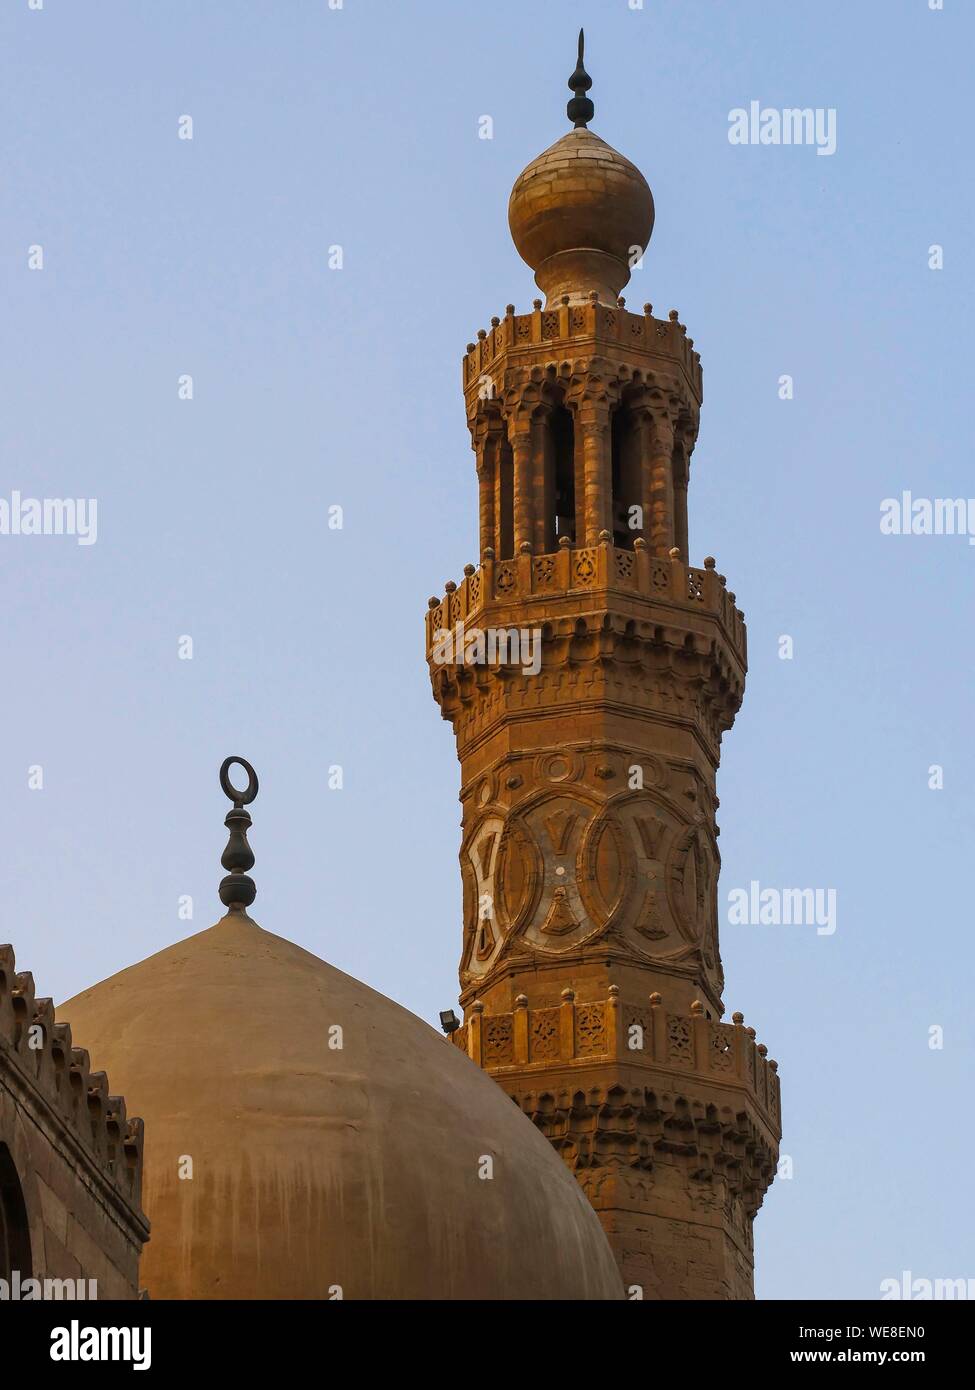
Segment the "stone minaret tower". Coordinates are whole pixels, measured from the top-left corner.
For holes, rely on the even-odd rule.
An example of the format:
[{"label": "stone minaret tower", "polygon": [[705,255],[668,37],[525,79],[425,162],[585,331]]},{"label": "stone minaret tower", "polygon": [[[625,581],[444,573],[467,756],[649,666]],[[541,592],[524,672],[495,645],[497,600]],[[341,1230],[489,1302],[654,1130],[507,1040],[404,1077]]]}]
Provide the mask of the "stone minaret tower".
[{"label": "stone minaret tower", "polygon": [[721,739],[740,707],[747,666],[744,618],[713,559],[689,566],[686,488],[702,398],[701,361],[677,314],[630,313],[619,294],[650,238],[655,213],[650,188],[634,166],[586,127],[593,114],[580,41],[568,112],[575,127],[528,166],[514,184],[509,210],[510,232],[546,297],[524,315],[511,307],[467,348],[462,378],[479,482],[480,565],[429,605],[427,647],[435,698],[454,729],[462,769],[464,925],[460,980],[465,1022],[453,1036],[551,1140],[580,1181],[604,1226],[632,1297],[740,1299],[753,1297],[753,1220],[775,1172],[781,1123],[777,1069],[739,1013],[724,1023],[723,975],[718,942],[716,781]]}]

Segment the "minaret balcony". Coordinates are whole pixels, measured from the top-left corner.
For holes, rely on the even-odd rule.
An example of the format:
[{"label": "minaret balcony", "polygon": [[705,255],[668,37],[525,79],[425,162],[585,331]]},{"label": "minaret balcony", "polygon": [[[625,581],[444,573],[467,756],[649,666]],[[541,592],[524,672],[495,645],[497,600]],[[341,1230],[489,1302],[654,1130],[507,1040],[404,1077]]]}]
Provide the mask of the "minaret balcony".
[{"label": "minaret balcony", "polygon": [[701,359],[674,309],[666,320],[654,319],[649,303],[640,315],[625,310],[622,299],[616,307],[609,307],[591,298],[589,303],[568,303],[568,296],[557,308],[543,309],[539,299],[531,313],[517,315],[510,304],[503,319],[493,319],[490,331],[480,330],[476,342],[468,345],[463,365],[463,385],[470,407],[484,394],[502,390],[504,369],[538,362],[540,354],[551,352],[553,358],[606,355],[611,359],[628,360],[650,372],[658,368],[668,382],[682,380],[689,398],[700,405],[703,391]]},{"label": "minaret balcony", "polygon": [[[426,623],[426,653],[431,657],[438,632],[455,630],[459,622],[467,628],[538,625],[604,607],[618,609],[622,616],[670,621],[693,629],[716,620],[743,675],[748,661],[744,616],[710,556],[703,569],[689,566],[677,556],[665,560],[651,556],[645,542],[639,537],[632,550],[605,543],[576,549],[566,545],[553,554],[535,555],[526,553],[509,560],[486,558],[478,569],[468,565],[460,585],[448,584],[443,599],[430,599]],[[647,613],[648,601],[655,612]]]},{"label": "minaret balcony", "polygon": [[592,1101],[596,1128],[602,1119],[619,1137],[629,1120],[636,1142],[653,1138],[646,1122],[644,1092],[653,1093],[660,1109],[673,1108],[672,1125],[700,1130],[696,1143],[703,1156],[713,1146],[706,1137],[726,1130],[725,1139],[747,1136],[765,1171],[756,1206],[774,1173],[781,1130],[781,1096],[777,1065],[738,1012],[730,1024],[713,1020],[698,1000],[687,1014],[668,1010],[657,992],[641,1003],[624,1002],[617,986],[610,986],[607,997],[582,1003],[571,988],[562,991],[560,1003],[532,1008],[526,995],[519,995],[511,1012],[489,1015],[480,999],[468,1005],[466,1023],[452,1035],[452,1042],[499,1081],[552,1140],[565,1139],[573,1128],[571,1111]]}]

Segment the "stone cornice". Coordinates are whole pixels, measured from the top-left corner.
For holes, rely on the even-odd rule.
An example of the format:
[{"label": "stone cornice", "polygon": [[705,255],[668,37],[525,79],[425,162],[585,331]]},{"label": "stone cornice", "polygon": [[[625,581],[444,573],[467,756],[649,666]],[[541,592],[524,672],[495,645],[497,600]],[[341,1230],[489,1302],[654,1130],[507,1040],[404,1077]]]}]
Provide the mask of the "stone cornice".
[{"label": "stone cornice", "polygon": [[723,1178],[753,1216],[775,1174],[781,1130],[780,1088],[777,1067],[738,1013],[731,1025],[712,1021],[698,1002],[689,1015],[669,1013],[655,994],[643,1005],[622,1002],[618,988],[611,985],[607,1000],[579,1004],[572,989],[564,989],[560,1006],[532,1010],[523,994],[512,1013],[488,1015],[478,1000],[468,1007],[466,1024],[451,1039],[497,1080],[576,1170],[610,1166],[651,1169],[664,1153],[687,1161],[692,1179]]},{"label": "stone cornice", "polygon": [[554,366],[568,357],[570,371],[582,372],[593,359],[606,359],[624,384],[631,380],[676,390],[690,408],[699,409],[703,396],[701,360],[674,310],[666,321],[653,318],[648,304],[641,315],[628,312],[621,304],[615,308],[592,302],[542,310],[539,302],[530,314],[516,315],[510,305],[504,319],[492,319],[492,329],[479,331],[476,343],[469,344],[463,361],[463,385],[470,409],[483,392],[485,377],[498,384],[504,371],[532,366],[551,353]]},{"label": "stone cornice", "polygon": [[91,1071],[88,1051],[73,1046],[70,1025],[56,1023],[53,1004],[49,998],[36,998],[33,977],[29,972],[17,972],[13,946],[0,944],[0,1063],[4,1082],[43,1128],[71,1151],[80,1170],[86,1173],[116,1216],[141,1243],[148,1238],[148,1224],[141,1210],[143,1120],[127,1116],[124,1098],[110,1094],[106,1073]]},{"label": "stone cornice", "polygon": [[469,1004],[465,1025],[452,1035],[452,1041],[499,1080],[517,1073],[523,1090],[548,1089],[545,1078],[556,1069],[567,1077],[577,1069],[583,1085],[583,1069],[610,1062],[655,1073],[640,1084],[682,1090],[694,1083],[707,1083],[722,1103],[733,1108],[747,1104],[756,1111],[770,1144],[777,1145],[781,1132],[780,1086],[776,1061],[767,1058],[767,1048],[756,1041],[754,1029],[744,1027],[743,1015],[736,1013],[731,1024],[714,1021],[706,1015],[703,1004],[696,1002],[690,1014],[673,1013],[664,1008],[659,994],[654,994],[644,1003],[622,999],[618,986],[609,986],[608,998],[580,1004],[573,989],[563,990],[560,1005],[534,1010],[523,994],[512,1013],[488,1014],[478,999]]},{"label": "stone cornice", "polygon": [[[433,691],[444,717],[453,723],[462,754],[488,734],[496,722],[583,706],[649,716],[661,723],[683,723],[703,735],[709,758],[715,763],[721,735],[731,727],[743,696],[743,676],[725,643],[681,628],[669,628],[650,622],[633,622],[615,614],[590,613],[545,624],[541,629],[541,668],[535,675],[510,662],[502,666],[429,661]],[[520,626],[514,616],[510,626]]]},{"label": "stone cornice", "polygon": [[[679,558],[661,559],[651,556],[645,543],[638,539],[632,551],[607,544],[576,548],[565,547],[550,555],[524,554],[510,560],[486,559],[480,568],[469,567],[461,584],[448,584],[443,598],[430,598],[426,620],[426,649],[429,657],[437,631],[453,629],[460,620],[469,627],[518,625],[523,614],[513,606],[525,604],[524,617],[536,624],[602,608],[645,623],[667,623],[685,633],[709,632],[715,619],[743,679],[747,666],[747,643],[744,616],[710,558],[703,569],[687,566]],[[697,621],[706,614],[713,622],[706,624]]]}]

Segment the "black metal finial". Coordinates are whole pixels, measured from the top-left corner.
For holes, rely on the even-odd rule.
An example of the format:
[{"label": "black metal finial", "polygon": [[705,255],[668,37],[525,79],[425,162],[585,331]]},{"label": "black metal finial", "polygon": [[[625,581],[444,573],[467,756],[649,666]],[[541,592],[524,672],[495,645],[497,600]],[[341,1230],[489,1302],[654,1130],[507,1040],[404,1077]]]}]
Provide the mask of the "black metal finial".
[{"label": "black metal finial", "polygon": [[580,28],[577,65],[568,82],[568,86],[575,93],[567,104],[567,116],[573,123],[575,128],[584,128],[594,116],[594,104],[585,94],[592,87],[592,80],[584,68],[584,30]]},{"label": "black metal finial", "polygon": [[[243,758],[232,756],[224,760],[220,770],[220,784],[224,793],[233,803],[233,808],[224,819],[230,835],[220,862],[229,873],[219,884],[219,895],[222,902],[228,909],[242,911],[252,904],[256,896],[256,885],[246,872],[253,867],[255,859],[247,840],[247,831],[252,825],[251,817],[244,807],[255,799],[259,788],[257,775],[251,765]],[[248,784],[242,792],[230,782],[229,770],[234,764],[242,767],[247,772]]]}]

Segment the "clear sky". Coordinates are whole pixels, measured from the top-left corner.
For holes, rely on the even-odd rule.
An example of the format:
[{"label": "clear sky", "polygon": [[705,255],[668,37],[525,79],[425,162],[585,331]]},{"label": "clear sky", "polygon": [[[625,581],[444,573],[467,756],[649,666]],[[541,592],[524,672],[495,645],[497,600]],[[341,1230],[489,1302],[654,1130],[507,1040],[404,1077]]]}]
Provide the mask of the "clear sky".
[{"label": "clear sky", "polygon": [[[475,557],[476,484],[459,383],[463,345],[511,300],[522,313],[537,292],[506,231],[507,193],[520,168],[562,133],[578,24],[585,22],[596,130],[644,170],[658,206],[652,247],[626,292],[631,303],[677,308],[703,358],[706,394],[690,492],[691,561],[714,554],[749,622],[749,687],[719,772],[725,996],[780,1061],[790,1179],[776,1182],[755,1225],[760,1297],[878,1297],[882,1279],[975,1277],[971,1204],[973,548],[965,536],[881,535],[882,499],[974,494],[971,441],[972,197],[970,74],[975,8],[965,0],[788,0],[650,0],[635,10],[624,0],[386,0],[166,0],[5,0],[0,15],[3,138],[1,496],[97,498],[97,538],[0,535],[4,731],[0,752],[0,930],[43,993],[61,999],[216,920],[225,809],[216,771],[228,752],[250,758],[263,781],[253,812],[257,919],[431,1019],[455,1002],[461,939],[458,774],[451,732],[434,705],[422,653],[425,601]],[[836,890],[837,928],[729,925],[727,893],[751,883]],[[751,105],[836,109],[836,150],[729,143],[729,111]],[[344,790],[327,789],[331,764],[343,766]],[[180,895],[193,896],[193,922],[179,920]],[[344,530],[326,526],[333,504],[344,508]]]}]

